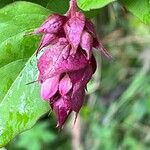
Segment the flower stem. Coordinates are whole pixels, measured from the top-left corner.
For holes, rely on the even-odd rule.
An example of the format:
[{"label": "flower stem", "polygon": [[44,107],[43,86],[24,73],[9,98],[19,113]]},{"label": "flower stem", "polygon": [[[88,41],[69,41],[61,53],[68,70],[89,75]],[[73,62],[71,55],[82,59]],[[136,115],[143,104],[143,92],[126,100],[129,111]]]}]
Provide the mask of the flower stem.
[{"label": "flower stem", "polygon": [[70,15],[73,16],[74,16],[77,11],[77,0],[70,0]]}]

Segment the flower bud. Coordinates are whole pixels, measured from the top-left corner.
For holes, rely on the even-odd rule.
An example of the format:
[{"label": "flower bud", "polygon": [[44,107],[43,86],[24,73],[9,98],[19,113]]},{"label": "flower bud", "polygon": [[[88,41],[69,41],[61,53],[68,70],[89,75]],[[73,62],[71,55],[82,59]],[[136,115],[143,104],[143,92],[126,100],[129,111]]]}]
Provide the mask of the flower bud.
[{"label": "flower bud", "polygon": [[107,57],[111,59],[111,56],[98,40],[97,38],[95,29],[93,23],[87,19],[85,17],[83,13],[78,11],[77,8],[76,0],[71,0],[69,9],[65,16],[62,16],[58,14],[51,15],[33,34],[38,34],[42,32],[43,36],[38,49],[37,53],[42,50],[43,52],[41,56],[38,59],[37,65],[39,72],[38,80],[41,86],[41,95],[42,99],[48,100],[52,108],[56,115],[57,121],[57,127],[62,128],[65,122],[69,115],[73,111],[78,114],[84,102],[85,91],[87,84],[96,70],[96,62],[94,57],[92,53],[93,48],[95,48]]}]

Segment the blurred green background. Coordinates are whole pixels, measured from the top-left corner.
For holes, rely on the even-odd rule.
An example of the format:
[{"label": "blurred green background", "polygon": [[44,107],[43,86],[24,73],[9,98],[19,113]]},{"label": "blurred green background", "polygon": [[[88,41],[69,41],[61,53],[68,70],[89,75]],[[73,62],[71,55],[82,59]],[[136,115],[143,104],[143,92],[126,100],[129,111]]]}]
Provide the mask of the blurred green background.
[{"label": "blurred green background", "polygon": [[[93,20],[96,26],[98,34],[102,42],[112,55],[114,59],[110,61],[100,56],[95,50],[95,55],[97,59],[98,65],[97,71],[88,85],[88,91],[85,99],[85,103],[82,109],[75,125],[73,126],[74,114],[69,118],[63,130],[59,131],[55,128],[56,122],[55,118],[52,113],[44,115],[33,128],[19,135],[4,148],[2,149],[13,150],[149,150],[150,148],[150,70],[150,27],[141,23],[137,18],[126,12],[118,3],[114,3],[104,8],[100,9],[99,14]],[[44,1],[42,5],[46,6],[46,1]]]}]

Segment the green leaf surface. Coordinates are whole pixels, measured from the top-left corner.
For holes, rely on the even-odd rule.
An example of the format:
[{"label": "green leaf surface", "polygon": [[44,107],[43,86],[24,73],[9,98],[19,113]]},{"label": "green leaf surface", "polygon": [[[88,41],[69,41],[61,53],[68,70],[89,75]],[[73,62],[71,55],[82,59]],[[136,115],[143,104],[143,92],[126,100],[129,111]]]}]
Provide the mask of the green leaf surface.
[{"label": "green leaf surface", "polygon": [[146,24],[150,24],[150,1],[148,0],[122,0],[122,2],[128,10],[136,16],[143,22]]},{"label": "green leaf surface", "polygon": [[71,0],[49,0],[48,5],[47,3],[47,8],[51,10],[52,11],[56,12],[57,13],[65,14],[67,11],[69,7],[69,1]]},{"label": "green leaf surface", "polygon": [[38,40],[34,37],[25,36],[25,33],[31,31],[40,25],[50,12],[48,10],[38,5],[26,2],[16,2],[7,6],[0,10],[0,32],[1,36],[0,37],[0,67],[4,66],[4,65],[16,60],[24,58],[28,58],[32,55],[35,50],[36,49]]},{"label": "green leaf surface", "polygon": [[[43,1],[37,0],[24,0],[26,1],[38,4],[43,6],[46,7],[49,0],[41,0]],[[8,4],[12,3],[16,1],[25,1],[23,0],[0,0],[0,8],[3,7]]]},{"label": "green leaf surface", "polygon": [[87,11],[94,9],[98,9],[103,7],[112,2],[116,0],[78,0],[78,5],[82,10]]},{"label": "green leaf surface", "polygon": [[39,38],[32,36],[26,35],[26,33],[31,31],[38,27],[44,20],[49,15],[50,11],[36,4],[31,3],[27,2],[15,2],[1,9],[0,10],[0,56],[0,78],[1,76],[0,85],[0,143],[0,147],[4,146],[13,138],[19,133],[23,131],[32,127],[41,116],[49,110],[48,104],[40,99],[39,91],[39,87],[37,83],[29,85],[26,85],[26,83],[33,81],[37,79],[36,58],[30,58],[33,54],[37,47],[39,40]]},{"label": "green leaf surface", "polygon": [[5,67],[0,68],[0,78],[1,76],[0,85],[0,102],[2,101],[5,95],[9,89],[13,82],[16,78],[17,76],[20,72],[20,71],[24,66],[27,59],[20,59],[22,60],[18,60],[8,64],[8,65],[3,66]]},{"label": "green leaf surface", "polygon": [[33,84],[27,85],[26,84],[37,79],[37,76],[35,76],[37,73],[36,63],[36,59],[35,56],[29,60],[26,64],[26,66],[21,72],[17,78],[9,89],[7,93],[3,99],[0,105],[0,147],[2,147],[5,145],[13,138],[19,133],[23,131],[32,127],[39,118],[42,115],[48,111],[49,109],[48,103],[41,100],[40,98],[39,91],[39,87],[37,83]]}]

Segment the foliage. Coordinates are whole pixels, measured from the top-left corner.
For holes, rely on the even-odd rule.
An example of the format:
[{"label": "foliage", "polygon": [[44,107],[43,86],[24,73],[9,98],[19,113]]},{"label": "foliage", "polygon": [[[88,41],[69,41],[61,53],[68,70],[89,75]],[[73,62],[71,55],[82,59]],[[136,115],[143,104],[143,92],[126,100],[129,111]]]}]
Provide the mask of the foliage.
[{"label": "foliage", "polygon": [[91,0],[93,1],[89,0],[78,0],[78,4],[80,8],[86,11],[92,10],[93,9],[97,9],[103,7],[108,4],[116,0]]},{"label": "foliage", "polygon": [[142,21],[146,24],[150,24],[150,18],[149,20],[150,16],[150,5],[149,0],[142,0],[144,1],[138,0],[131,1],[129,0],[122,0],[122,2],[129,11],[130,11],[136,16],[142,20],[140,21]]}]

